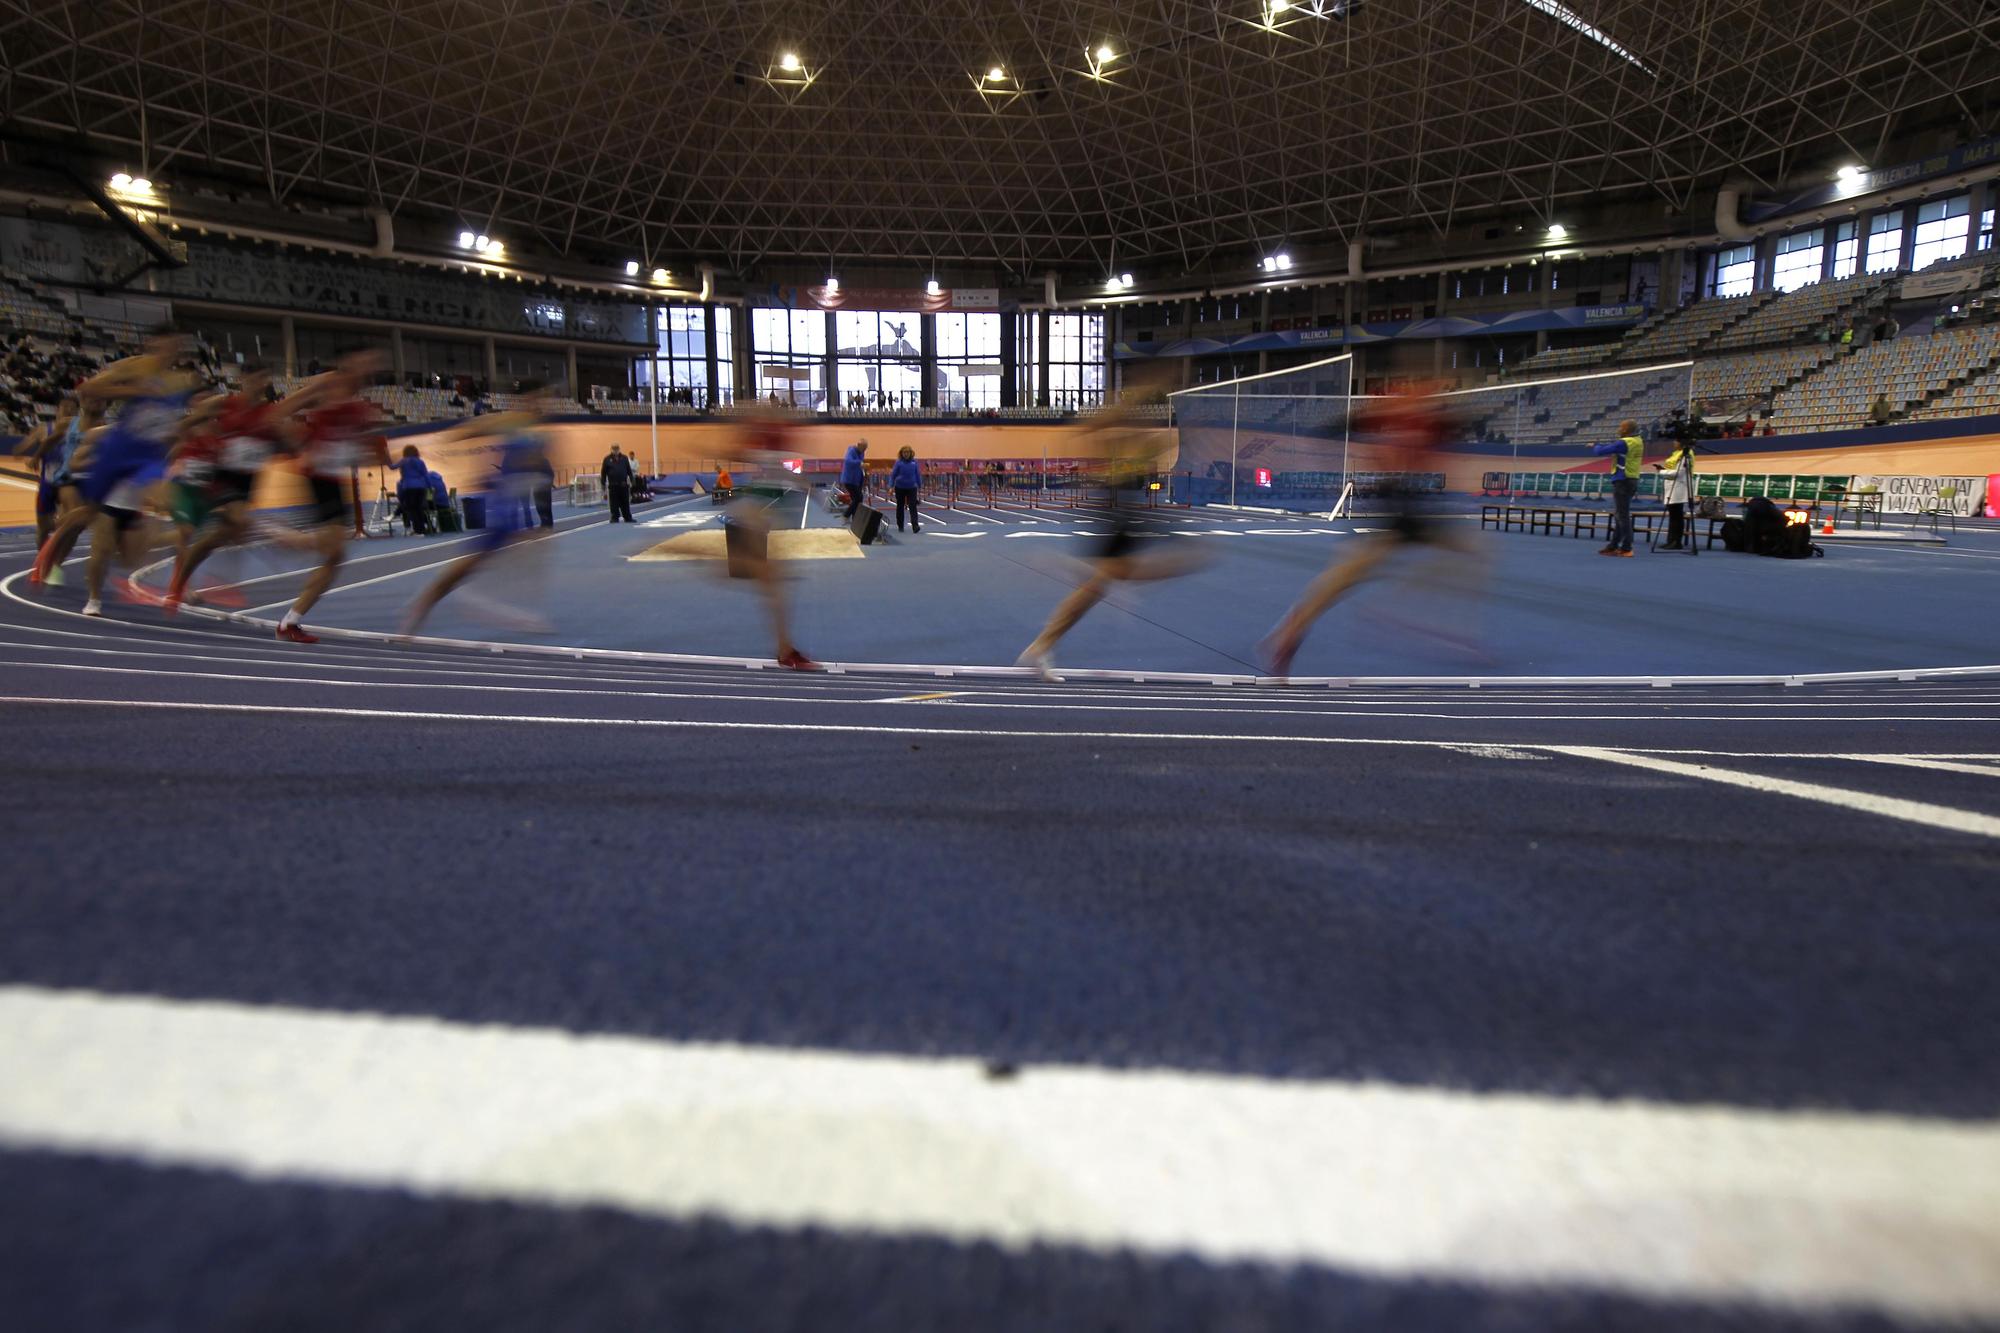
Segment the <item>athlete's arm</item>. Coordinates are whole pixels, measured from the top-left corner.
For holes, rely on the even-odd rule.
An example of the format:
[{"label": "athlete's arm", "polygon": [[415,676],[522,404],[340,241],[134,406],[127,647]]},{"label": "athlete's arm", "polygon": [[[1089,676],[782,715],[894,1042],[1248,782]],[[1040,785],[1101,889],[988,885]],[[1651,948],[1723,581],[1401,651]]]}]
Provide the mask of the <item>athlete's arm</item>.
[{"label": "athlete's arm", "polygon": [[106,367],[79,384],[75,391],[80,401],[98,403],[140,396],[146,391],[148,381],[157,376],[158,368],[155,358],[148,354],[122,359]]}]

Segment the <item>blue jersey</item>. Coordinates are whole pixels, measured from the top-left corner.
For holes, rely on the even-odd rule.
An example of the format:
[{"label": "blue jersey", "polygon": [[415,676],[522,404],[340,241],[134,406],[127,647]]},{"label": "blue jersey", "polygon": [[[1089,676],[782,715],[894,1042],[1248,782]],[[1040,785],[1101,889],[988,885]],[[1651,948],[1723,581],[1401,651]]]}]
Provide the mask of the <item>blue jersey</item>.
[{"label": "blue jersey", "polygon": [[181,422],[186,414],[190,392],[150,395],[129,399],[113,423],[106,443],[114,440],[121,446],[164,457],[170,450]]},{"label": "blue jersey", "polygon": [[81,440],[81,418],[73,417],[68,424],[60,441],[54,447],[45,449],[41,455],[39,466],[40,478],[45,482],[58,485],[66,483],[70,478],[71,463]]}]

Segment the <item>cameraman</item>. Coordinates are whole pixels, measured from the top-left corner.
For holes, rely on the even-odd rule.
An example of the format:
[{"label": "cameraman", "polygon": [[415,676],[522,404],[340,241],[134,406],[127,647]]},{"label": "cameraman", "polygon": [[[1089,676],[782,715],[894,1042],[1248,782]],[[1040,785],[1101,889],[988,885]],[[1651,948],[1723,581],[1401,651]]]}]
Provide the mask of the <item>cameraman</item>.
[{"label": "cameraman", "polygon": [[1686,521],[1688,510],[1694,499],[1693,466],[1693,445],[1686,439],[1677,437],[1674,449],[1663,463],[1654,465],[1662,474],[1662,496],[1669,518],[1667,537],[1660,550],[1681,550],[1685,541],[1690,544],[1694,541],[1692,534],[1686,532]]}]

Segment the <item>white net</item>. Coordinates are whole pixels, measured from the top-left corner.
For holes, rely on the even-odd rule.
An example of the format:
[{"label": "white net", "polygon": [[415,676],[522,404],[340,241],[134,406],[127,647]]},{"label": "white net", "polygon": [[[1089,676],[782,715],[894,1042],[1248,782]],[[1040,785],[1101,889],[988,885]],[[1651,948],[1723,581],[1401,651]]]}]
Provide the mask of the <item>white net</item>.
[{"label": "white net", "polygon": [[1518,468],[1521,459],[1573,455],[1578,447],[1616,438],[1621,422],[1630,418],[1647,440],[1667,435],[1673,414],[1687,411],[1691,396],[1692,362],[1677,363],[1533,381],[1509,381],[1440,395],[1463,441],[1484,446],[1482,452],[1500,454],[1493,446],[1503,445]]},{"label": "white net", "polygon": [[1352,357],[1344,355],[1309,364],[1170,394],[1180,446],[1173,477],[1174,499],[1199,504],[1235,504],[1306,510],[1330,509],[1345,483],[1349,466],[1348,435]]}]

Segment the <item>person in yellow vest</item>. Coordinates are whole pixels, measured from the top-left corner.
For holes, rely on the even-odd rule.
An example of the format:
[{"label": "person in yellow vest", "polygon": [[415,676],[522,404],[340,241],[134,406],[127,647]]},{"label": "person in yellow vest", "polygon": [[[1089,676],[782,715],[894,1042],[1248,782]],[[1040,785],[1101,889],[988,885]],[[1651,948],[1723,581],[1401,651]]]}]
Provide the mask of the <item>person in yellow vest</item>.
[{"label": "person in yellow vest", "polygon": [[1613,460],[1613,486],[1614,518],[1609,542],[1598,554],[1629,559],[1633,556],[1633,525],[1631,511],[1643,465],[1643,443],[1635,421],[1627,419],[1619,423],[1619,440],[1592,446],[1592,454],[1611,455]]}]

